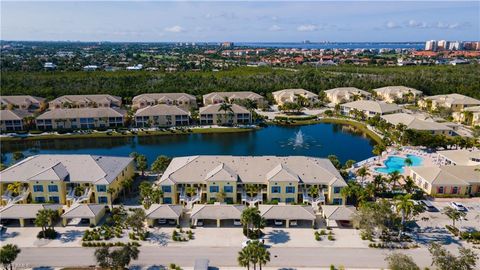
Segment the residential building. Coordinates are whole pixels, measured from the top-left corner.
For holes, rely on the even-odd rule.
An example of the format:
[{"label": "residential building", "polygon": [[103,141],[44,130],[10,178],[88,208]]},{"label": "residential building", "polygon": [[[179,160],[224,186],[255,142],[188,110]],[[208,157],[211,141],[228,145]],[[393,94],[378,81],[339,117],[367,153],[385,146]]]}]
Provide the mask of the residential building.
[{"label": "residential building", "polygon": [[452,128],[442,123],[438,123],[433,120],[429,118],[426,118],[420,115],[413,115],[405,113],[395,113],[381,116],[382,119],[395,126],[399,124],[405,125],[407,129],[417,130],[430,132],[431,134],[438,135],[447,135],[451,136],[456,135]]},{"label": "residential building", "polygon": [[438,158],[438,162],[443,165],[462,165],[467,166],[480,165],[480,150],[455,149],[457,150],[451,150],[437,151]]},{"label": "residential building", "polygon": [[[0,132],[11,131],[18,131],[25,130],[29,124],[29,120],[33,122],[33,113],[26,110],[16,109],[14,110],[0,110]],[[32,120],[28,119],[32,117]]]},{"label": "residential building", "polygon": [[189,111],[193,109],[197,108],[197,103],[195,97],[189,94],[183,93],[145,93],[147,94],[136,95],[132,100],[132,108],[135,109],[143,108],[149,106],[153,106],[158,104],[175,105],[185,110]]},{"label": "residential building", "polygon": [[84,108],[62,109],[57,109],[45,112],[36,118],[36,123],[37,129],[42,130],[71,129],[83,129],[106,128],[120,127],[124,125],[124,120],[126,112],[122,110],[106,107],[100,108]]},{"label": "residential building", "polygon": [[388,86],[386,87],[379,88],[372,90],[376,93],[377,97],[388,103],[407,102],[411,102],[415,100],[424,93],[419,90],[413,88],[402,86]]},{"label": "residential building", "polygon": [[426,51],[437,51],[437,41],[435,40],[428,40],[430,41],[426,41],[425,48]]},{"label": "residential building", "polygon": [[355,101],[343,104],[340,105],[341,109],[341,113],[344,115],[351,116],[355,110],[359,111],[364,113],[366,117],[370,118],[376,115],[383,115],[397,113],[401,112],[403,110],[399,106],[381,101],[364,100]]},{"label": "residential building", "polygon": [[318,101],[318,95],[304,89],[283,89],[285,90],[281,90],[273,92],[272,94],[276,103],[279,105],[283,105],[285,103],[293,103],[297,102],[299,96],[303,97],[311,103],[314,103]]},{"label": "residential building", "polygon": [[250,124],[252,121],[251,114],[249,110],[248,110],[243,107],[236,104],[227,104],[230,106],[230,110],[225,111],[221,110],[222,104],[213,104],[199,108],[200,124],[207,125],[227,125]]},{"label": "residential building", "polygon": [[458,41],[451,41],[449,44],[449,45],[448,49],[451,50],[459,50],[463,49],[462,46],[462,44]]},{"label": "residential building", "polygon": [[454,120],[458,122],[464,123],[471,126],[479,126],[480,124],[480,106],[475,106],[471,107],[468,107],[459,112],[454,112],[452,115]]},{"label": "residential building", "polygon": [[[91,155],[35,155],[25,159],[0,172],[0,186],[2,197],[2,205],[20,203],[40,203],[51,202],[64,205],[69,205],[77,203],[91,203],[110,204],[119,194],[122,189],[122,182],[134,175],[135,167],[133,158],[125,157],[96,156]],[[18,183],[22,186],[19,191],[13,192],[7,188],[9,184]]]},{"label": "residential building", "polygon": [[445,108],[450,109],[454,112],[459,112],[463,110],[468,107],[480,106],[480,100],[475,99],[467,96],[455,93],[455,94],[438,95],[426,97],[419,101],[419,106],[423,108],[434,110],[441,107]]},{"label": "residential building", "polygon": [[208,105],[222,103],[226,102],[233,103],[236,101],[247,100],[251,100],[257,104],[261,104],[265,102],[264,97],[256,93],[249,91],[243,91],[239,92],[214,92],[204,95],[203,96],[203,104]]},{"label": "residential building", "polygon": [[462,196],[480,194],[480,172],[476,170],[480,169],[480,165],[474,166],[456,165],[449,165],[445,166],[431,166],[407,167],[408,176],[409,174],[417,185],[428,194],[432,196],[456,196],[454,195]]},{"label": "residential building", "polygon": [[36,110],[45,107],[45,99],[43,98],[25,95],[19,95],[17,96],[0,96],[0,104],[2,109],[6,109],[11,110],[15,109],[28,110]]},{"label": "residential building", "polygon": [[[228,203],[245,203],[252,204],[266,202],[271,202],[323,204],[345,204],[344,199],[341,194],[341,189],[346,186],[346,182],[328,159],[299,156],[280,157],[274,156],[189,156],[174,158],[158,182],[164,192],[163,202],[167,204],[184,204],[191,205],[195,203],[202,203],[222,200]],[[309,193],[311,187],[315,187],[318,191],[317,195]]]},{"label": "residential building", "polygon": [[370,99],[371,95],[372,94],[368,92],[354,87],[339,87],[341,88],[336,88],[324,91],[327,97],[331,103],[336,104],[344,103],[357,100],[364,99]]},{"label": "residential building", "polygon": [[122,103],[121,97],[104,94],[99,94],[97,95],[65,95],[57,98],[49,102],[49,108],[50,110],[62,108],[95,108],[100,107],[98,108],[105,107],[120,107]]},{"label": "residential building", "polygon": [[439,40],[437,44],[438,51],[439,50],[448,50],[450,42],[445,40]]},{"label": "residential building", "polygon": [[161,127],[184,126],[189,125],[189,112],[186,111],[176,106],[172,105],[160,104],[156,104],[158,105],[144,107],[136,111],[135,116],[135,125],[138,127]]}]

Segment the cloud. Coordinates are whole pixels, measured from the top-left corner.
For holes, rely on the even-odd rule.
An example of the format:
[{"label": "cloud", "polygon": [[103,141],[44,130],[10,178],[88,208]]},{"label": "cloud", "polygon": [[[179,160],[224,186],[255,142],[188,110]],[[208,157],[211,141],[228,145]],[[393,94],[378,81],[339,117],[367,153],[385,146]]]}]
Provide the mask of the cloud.
[{"label": "cloud", "polygon": [[174,25],[176,26],[166,27],[164,30],[168,32],[176,33],[185,32],[186,30],[182,27],[178,25]]},{"label": "cloud", "polygon": [[301,25],[297,27],[297,31],[304,32],[309,32],[316,31],[318,30],[318,26],[311,24],[303,24],[305,25]]},{"label": "cloud", "polygon": [[391,29],[400,28],[401,26],[395,22],[391,21],[390,21],[386,23],[386,27],[389,29]]},{"label": "cloud", "polygon": [[420,22],[412,19],[408,21],[407,26],[413,28],[420,28],[425,29],[423,28],[428,28],[428,24],[425,22]]},{"label": "cloud", "polygon": [[281,31],[284,29],[277,25],[273,25],[267,30],[275,32],[276,31]]},{"label": "cloud", "polygon": [[435,26],[437,27],[435,28],[444,29],[456,29],[462,26],[458,23],[450,23],[438,22]]}]

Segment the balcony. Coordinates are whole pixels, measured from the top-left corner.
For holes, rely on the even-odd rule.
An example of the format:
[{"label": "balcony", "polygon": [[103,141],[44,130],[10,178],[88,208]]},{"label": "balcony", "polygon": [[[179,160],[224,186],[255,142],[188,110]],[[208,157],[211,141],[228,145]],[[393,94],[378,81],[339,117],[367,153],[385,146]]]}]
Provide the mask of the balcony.
[{"label": "balcony", "polygon": [[69,201],[69,199],[72,203],[73,204],[77,203],[81,203],[89,200],[93,192],[93,189],[90,187],[85,187],[85,190],[82,195],[78,196],[75,195],[75,189],[74,187],[70,187],[68,191],[66,196],[66,200]]},{"label": "balcony", "polygon": [[302,195],[303,199],[303,203],[307,203],[312,205],[313,206],[317,206],[321,203],[325,203],[325,191],[324,189],[320,189],[319,191],[319,195],[315,197],[310,196],[308,190],[308,188],[303,188]]},{"label": "balcony", "polygon": [[198,202],[201,201],[203,190],[202,188],[198,187],[196,189],[195,195],[191,196],[189,196],[186,194],[186,190],[183,186],[181,189],[180,187],[179,194],[180,192],[179,199],[180,203],[185,203],[187,209],[191,209],[193,206],[193,204]]},{"label": "balcony", "polygon": [[23,187],[19,195],[15,196],[13,196],[13,194],[11,190],[6,190],[5,193],[1,196],[1,200],[4,201],[6,201],[6,205],[16,204],[17,203],[27,198],[30,193],[30,191],[28,187]]}]

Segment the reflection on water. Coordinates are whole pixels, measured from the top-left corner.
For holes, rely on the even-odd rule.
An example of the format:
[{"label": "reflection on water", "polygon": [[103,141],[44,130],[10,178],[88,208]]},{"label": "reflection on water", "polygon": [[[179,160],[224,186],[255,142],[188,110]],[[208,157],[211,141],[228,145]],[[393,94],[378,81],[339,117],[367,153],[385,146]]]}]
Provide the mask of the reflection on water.
[{"label": "reflection on water", "polygon": [[[30,141],[13,141],[1,143],[2,153],[6,154],[6,164],[11,163],[11,152],[21,151],[28,155],[41,153],[74,154],[90,154],[127,156],[132,152],[138,152],[146,155],[150,163],[159,155],[176,156],[208,154],[213,155],[277,155],[281,156],[294,155],[302,155],[320,157],[325,157],[331,154],[337,155],[342,162],[349,159],[360,160],[370,157],[374,142],[363,133],[352,126],[326,123],[297,127],[287,127],[273,126],[250,132],[203,134],[167,135],[137,137],[70,139],[61,139]],[[285,147],[291,140],[302,140],[302,146],[308,145],[308,147]]]}]

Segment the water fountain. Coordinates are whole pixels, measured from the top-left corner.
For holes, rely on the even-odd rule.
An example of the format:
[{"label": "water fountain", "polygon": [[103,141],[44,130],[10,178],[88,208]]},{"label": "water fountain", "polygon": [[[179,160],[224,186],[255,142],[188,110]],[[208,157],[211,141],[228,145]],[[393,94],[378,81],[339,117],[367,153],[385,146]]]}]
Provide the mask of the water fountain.
[{"label": "water fountain", "polygon": [[301,130],[300,130],[297,132],[296,133],[293,145],[295,147],[301,147],[303,145],[304,141],[304,136]]}]

